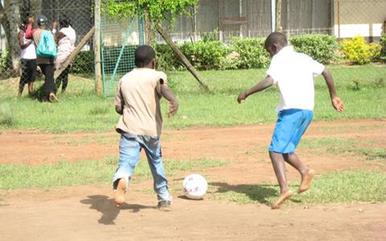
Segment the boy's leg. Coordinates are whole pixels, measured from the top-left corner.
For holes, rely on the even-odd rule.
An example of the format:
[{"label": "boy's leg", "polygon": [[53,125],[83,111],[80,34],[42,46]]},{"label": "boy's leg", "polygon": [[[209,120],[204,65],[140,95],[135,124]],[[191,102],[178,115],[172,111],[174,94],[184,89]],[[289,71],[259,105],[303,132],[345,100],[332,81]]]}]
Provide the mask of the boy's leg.
[{"label": "boy's leg", "polygon": [[119,154],[120,152],[119,161],[119,165],[113,177],[113,188],[115,192],[114,199],[117,205],[122,205],[125,201],[125,193],[126,193],[130,178],[133,174],[140,157],[140,152],[141,148],[139,143],[136,141],[135,137],[129,137],[122,134],[119,146]]},{"label": "boy's leg", "polygon": [[289,198],[292,194],[288,187],[285,170],[285,164],[283,156],[283,154],[270,151],[269,153],[270,157],[276,177],[278,181],[280,188],[280,195],[278,199],[271,205],[272,209],[276,209],[280,208],[281,204]]},{"label": "boy's leg", "polygon": [[169,206],[172,198],[169,192],[168,187],[168,183],[167,179],[165,175],[161,150],[160,142],[159,138],[147,137],[146,135],[141,137],[143,144],[145,150],[153,178],[154,182],[154,190],[157,194],[158,201],[159,203],[159,207],[165,206]]},{"label": "boy's leg", "polygon": [[300,193],[306,191],[310,188],[313,176],[314,176],[314,170],[313,170],[309,168],[302,162],[300,160],[296,154],[294,153],[289,153],[287,154],[283,154],[284,160],[292,166],[297,170],[298,170],[301,175],[301,183],[298,192]]}]

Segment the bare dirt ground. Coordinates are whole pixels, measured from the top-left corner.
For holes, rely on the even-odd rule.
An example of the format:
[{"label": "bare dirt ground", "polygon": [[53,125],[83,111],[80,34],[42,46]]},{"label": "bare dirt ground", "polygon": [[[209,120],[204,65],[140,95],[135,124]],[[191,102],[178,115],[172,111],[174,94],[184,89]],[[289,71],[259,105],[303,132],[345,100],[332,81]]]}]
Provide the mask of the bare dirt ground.
[{"label": "bare dirt ground", "polygon": [[[172,211],[160,211],[155,208],[155,196],[151,192],[151,181],[145,181],[132,186],[127,198],[127,204],[120,209],[115,208],[111,203],[111,187],[99,185],[57,188],[46,190],[30,190],[0,191],[0,240],[32,240],[43,241],[80,240],[84,241],[113,240],[379,240],[386,241],[386,203],[370,203],[336,204],[305,206],[300,205],[286,206],[279,210],[272,210],[264,204],[244,205],[218,200],[191,201],[180,197],[181,193],[173,193],[174,197]],[[203,171],[208,180],[224,190],[234,189],[241,185],[256,184],[262,182],[276,182],[265,148],[269,142],[273,125],[250,126],[221,128],[196,128],[165,131],[162,139],[164,155],[166,159],[183,160],[197,160],[208,159],[229,161],[228,165]],[[75,161],[105,159],[117,156],[118,135],[114,132],[98,133],[45,134],[40,132],[15,130],[0,132],[0,163],[27,163],[32,165],[60,161]],[[303,139],[331,138],[358,140],[371,146],[379,148],[386,148],[386,120],[360,120],[358,121],[314,122]],[[361,156],[350,153],[315,153],[311,148],[300,148],[298,153],[300,157],[320,174],[334,170],[361,169],[374,169],[386,171],[385,162],[367,161]],[[171,184],[177,185],[186,173],[182,172],[170,179]],[[290,167],[288,173],[289,179],[296,181],[299,177]]]}]

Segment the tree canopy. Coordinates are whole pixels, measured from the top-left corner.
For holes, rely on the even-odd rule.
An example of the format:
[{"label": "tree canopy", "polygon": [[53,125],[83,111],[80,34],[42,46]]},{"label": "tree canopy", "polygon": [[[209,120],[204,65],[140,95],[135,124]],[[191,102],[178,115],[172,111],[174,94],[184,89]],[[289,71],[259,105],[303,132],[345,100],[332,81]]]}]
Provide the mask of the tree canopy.
[{"label": "tree canopy", "polygon": [[189,14],[189,8],[197,5],[199,0],[104,0],[104,8],[110,16],[126,17],[139,16],[143,15],[146,12],[151,21],[155,22],[168,21],[172,21],[176,16],[184,14]]}]

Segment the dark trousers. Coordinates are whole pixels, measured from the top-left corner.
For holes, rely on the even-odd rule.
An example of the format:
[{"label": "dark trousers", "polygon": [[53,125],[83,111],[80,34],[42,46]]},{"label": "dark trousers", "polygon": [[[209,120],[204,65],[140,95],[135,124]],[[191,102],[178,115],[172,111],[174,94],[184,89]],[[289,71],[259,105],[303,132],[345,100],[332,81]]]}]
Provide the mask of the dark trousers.
[{"label": "dark trousers", "polygon": [[24,87],[24,85],[35,81],[36,75],[36,70],[37,66],[36,59],[21,59],[21,69],[22,71],[19,86],[22,90]]},{"label": "dark trousers", "polygon": [[66,89],[68,84],[68,77],[70,70],[70,66],[67,67],[67,68],[63,70],[63,71],[58,77],[56,80],[56,88],[59,88],[61,84],[62,86],[62,91],[63,93]]},{"label": "dark trousers", "polygon": [[45,77],[45,81],[43,87],[43,99],[44,99],[48,98],[49,94],[55,92],[54,73],[54,64],[39,64],[39,66],[43,73]]}]

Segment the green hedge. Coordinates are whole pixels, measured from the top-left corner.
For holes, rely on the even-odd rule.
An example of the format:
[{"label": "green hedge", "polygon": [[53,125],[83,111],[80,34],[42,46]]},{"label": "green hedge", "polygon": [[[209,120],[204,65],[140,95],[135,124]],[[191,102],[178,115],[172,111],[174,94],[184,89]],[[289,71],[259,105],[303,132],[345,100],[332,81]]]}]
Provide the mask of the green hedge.
[{"label": "green hedge", "polygon": [[236,38],[231,41],[230,45],[231,51],[239,55],[238,60],[236,56],[234,58],[237,64],[237,68],[241,69],[252,68],[263,68],[268,66],[270,60],[268,52],[264,49],[264,45],[265,39],[261,38],[248,38],[242,39]]},{"label": "green hedge", "polygon": [[[216,40],[201,40],[193,43],[189,42],[178,45],[180,49],[191,62],[194,67],[200,70],[219,69],[234,69],[257,68],[264,68],[268,66],[270,61],[269,55],[264,48],[264,38],[234,38],[228,45]],[[369,45],[363,41],[361,44],[353,44],[343,47],[345,42],[339,44],[337,40],[334,36],[319,34],[292,36],[289,41],[294,46],[297,51],[305,53],[324,64],[328,64],[336,62],[339,56],[345,56],[346,60],[355,63],[366,63],[379,60],[379,57],[384,60],[386,59],[386,35],[383,35],[379,44],[371,44],[370,52],[370,57],[361,55],[363,49],[358,47]],[[185,68],[168,45],[164,44],[158,44],[155,48],[157,55],[158,68],[164,70],[181,70]],[[85,52],[81,52],[74,62],[73,69],[73,73],[86,73],[94,71],[94,58],[92,50]],[[115,67],[116,62],[122,47],[109,47],[104,49],[103,53],[104,57],[103,63],[105,68],[105,73],[112,73]],[[124,73],[130,70],[134,65],[134,53],[136,46],[128,46],[124,48],[121,62],[117,69],[117,73]],[[354,38],[346,41],[350,41],[356,43]],[[382,53],[380,49],[380,44],[382,47]],[[355,57],[355,61],[351,60]]]},{"label": "green hedge", "polygon": [[334,62],[337,57],[338,44],[336,39],[334,36],[319,34],[308,34],[306,35],[301,35],[295,36],[290,38],[290,42],[298,52],[304,53],[310,56],[314,59],[324,64],[328,64]]},{"label": "green hedge", "polygon": [[193,43],[188,43],[190,42],[185,43],[181,46],[181,50],[190,61],[194,67],[200,70],[219,69],[221,68],[222,59],[225,57],[228,52],[227,48],[222,42],[218,41],[198,41]]},{"label": "green hedge", "polygon": [[380,40],[380,43],[382,47],[381,55],[381,59],[385,62],[386,62],[386,33],[383,33]]}]

